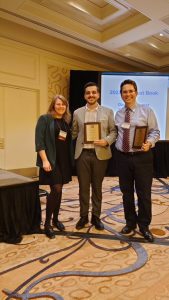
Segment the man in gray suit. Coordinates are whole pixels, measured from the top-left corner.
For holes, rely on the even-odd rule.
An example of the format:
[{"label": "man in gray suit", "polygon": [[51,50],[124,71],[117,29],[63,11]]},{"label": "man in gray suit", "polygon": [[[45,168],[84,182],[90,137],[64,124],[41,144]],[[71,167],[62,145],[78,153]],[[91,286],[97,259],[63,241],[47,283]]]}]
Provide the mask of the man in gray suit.
[{"label": "man in gray suit", "polygon": [[[73,139],[77,138],[76,142],[75,155],[77,175],[79,183],[80,216],[80,218],[76,225],[76,229],[82,229],[89,221],[88,217],[90,197],[90,185],[91,187],[92,216],[91,223],[99,230],[103,230],[104,226],[100,219],[102,198],[102,184],[105,174],[108,162],[112,155],[111,152],[110,145],[116,140],[116,130],[114,122],[114,115],[111,109],[99,105],[98,101],[100,97],[99,87],[93,82],[88,82],[84,87],[84,97],[86,101],[86,105],[74,111],[72,129],[72,135]],[[99,133],[99,128],[100,130],[100,136]]]}]

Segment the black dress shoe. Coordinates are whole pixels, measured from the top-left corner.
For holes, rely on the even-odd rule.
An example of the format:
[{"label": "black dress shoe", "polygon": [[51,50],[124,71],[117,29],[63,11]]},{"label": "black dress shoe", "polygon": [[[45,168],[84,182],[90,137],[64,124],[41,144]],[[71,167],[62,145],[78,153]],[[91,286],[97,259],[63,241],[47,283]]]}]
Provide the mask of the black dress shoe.
[{"label": "black dress shoe", "polygon": [[91,222],[92,226],[93,224],[97,230],[104,230],[104,226],[100,219],[97,217],[96,216],[92,216]]},{"label": "black dress shoe", "polygon": [[88,222],[88,216],[83,216],[85,217],[81,217],[77,223],[76,225],[76,229],[79,230],[85,227],[85,226]]},{"label": "black dress shoe", "polygon": [[152,234],[149,229],[140,229],[140,231],[144,237],[144,239],[148,241],[149,242],[154,242],[154,238]]},{"label": "black dress shoe", "polygon": [[62,222],[58,221],[54,221],[53,219],[53,225],[60,231],[64,231],[65,229],[65,227]]},{"label": "black dress shoe", "polygon": [[137,227],[125,225],[122,229],[121,232],[123,234],[131,234],[129,233],[133,232],[133,230]]},{"label": "black dress shoe", "polygon": [[44,231],[47,237],[51,239],[55,238],[55,233],[52,227],[50,226],[45,226],[45,227]]}]

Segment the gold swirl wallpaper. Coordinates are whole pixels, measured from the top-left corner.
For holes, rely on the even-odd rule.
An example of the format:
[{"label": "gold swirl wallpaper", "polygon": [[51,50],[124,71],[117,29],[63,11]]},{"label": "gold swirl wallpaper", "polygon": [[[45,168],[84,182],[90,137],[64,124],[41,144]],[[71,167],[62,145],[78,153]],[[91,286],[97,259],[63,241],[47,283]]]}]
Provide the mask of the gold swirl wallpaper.
[{"label": "gold swirl wallpaper", "polygon": [[52,97],[56,94],[61,94],[66,98],[67,98],[69,101],[68,96],[69,91],[68,90],[69,84],[70,70],[65,67],[59,66],[48,65],[48,98],[49,104],[52,99]]}]

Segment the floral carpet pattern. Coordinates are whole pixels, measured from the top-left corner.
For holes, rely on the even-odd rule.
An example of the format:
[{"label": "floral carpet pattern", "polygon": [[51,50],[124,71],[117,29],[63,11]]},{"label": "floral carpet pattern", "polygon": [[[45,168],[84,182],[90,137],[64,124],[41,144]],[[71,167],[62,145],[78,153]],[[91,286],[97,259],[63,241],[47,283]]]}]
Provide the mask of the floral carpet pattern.
[{"label": "floral carpet pattern", "polygon": [[[64,224],[66,228],[66,232],[60,232],[56,230],[56,238],[51,240],[47,238],[44,234],[25,235],[20,244],[10,244],[0,243],[0,300],[19,299],[27,300],[30,299],[37,299],[46,300],[50,299],[59,300],[133,300],[142,300],[146,299],[151,300],[164,300],[169,299],[169,178],[153,180],[152,194],[153,210],[153,217],[150,229],[154,235],[155,239],[154,243],[149,243],[145,241],[137,229],[130,236],[124,236],[119,232],[125,223],[123,211],[122,198],[118,183],[118,178],[106,177],[103,183],[103,201],[101,218],[105,226],[105,230],[101,231],[96,230],[89,222],[84,229],[77,231],[75,225],[79,218],[78,183],[76,177],[73,177],[73,181],[64,186],[62,204],[60,212],[60,219]],[[42,222],[44,222],[46,198],[41,196]]]}]

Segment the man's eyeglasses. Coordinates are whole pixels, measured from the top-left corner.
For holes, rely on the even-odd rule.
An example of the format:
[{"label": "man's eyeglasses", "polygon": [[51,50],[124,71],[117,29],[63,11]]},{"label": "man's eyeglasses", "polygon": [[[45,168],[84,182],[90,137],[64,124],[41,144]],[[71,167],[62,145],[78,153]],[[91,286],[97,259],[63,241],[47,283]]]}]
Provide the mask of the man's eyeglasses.
[{"label": "man's eyeglasses", "polygon": [[135,93],[135,90],[131,90],[127,91],[126,90],[121,92],[123,93],[121,94],[130,94]]}]

